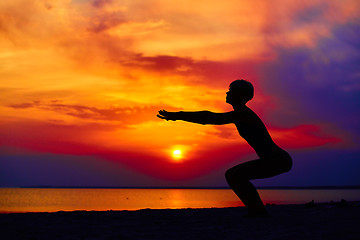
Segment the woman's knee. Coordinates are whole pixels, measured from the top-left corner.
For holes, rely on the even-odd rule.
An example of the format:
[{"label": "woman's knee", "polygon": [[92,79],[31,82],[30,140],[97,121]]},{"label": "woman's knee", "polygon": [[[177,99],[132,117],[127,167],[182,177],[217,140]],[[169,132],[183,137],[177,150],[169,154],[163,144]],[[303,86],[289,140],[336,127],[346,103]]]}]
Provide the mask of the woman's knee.
[{"label": "woman's knee", "polygon": [[248,179],[247,180],[244,173],[243,175],[239,169],[237,169],[231,168],[225,172],[225,177],[228,183],[231,184],[237,184],[244,181],[247,181]]},{"label": "woman's knee", "polygon": [[231,183],[233,180],[233,173],[232,169],[228,169],[225,173],[225,177],[228,183]]}]

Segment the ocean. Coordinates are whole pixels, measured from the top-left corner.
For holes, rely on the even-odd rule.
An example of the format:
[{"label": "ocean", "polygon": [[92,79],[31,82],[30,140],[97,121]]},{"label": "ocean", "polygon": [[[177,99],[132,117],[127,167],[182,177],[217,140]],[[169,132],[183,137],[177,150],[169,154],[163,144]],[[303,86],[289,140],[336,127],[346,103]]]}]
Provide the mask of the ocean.
[{"label": "ocean", "polygon": [[[137,189],[105,188],[0,188],[0,213],[21,212],[46,212],[69,211],[95,211],[152,209],[203,208],[213,208],[236,207],[243,206],[242,202],[238,200],[237,196],[229,189]],[[303,204],[313,200],[319,203],[333,201],[339,201],[342,199],[349,201],[360,201],[360,189],[260,189],[259,193],[265,204]]]}]

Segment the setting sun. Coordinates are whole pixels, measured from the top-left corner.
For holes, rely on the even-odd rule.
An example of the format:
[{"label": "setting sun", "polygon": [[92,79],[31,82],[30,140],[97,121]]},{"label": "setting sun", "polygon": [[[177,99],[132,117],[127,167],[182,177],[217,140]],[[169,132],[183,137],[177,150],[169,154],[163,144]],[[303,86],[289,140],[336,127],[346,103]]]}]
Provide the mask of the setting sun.
[{"label": "setting sun", "polygon": [[180,158],[182,153],[181,150],[177,149],[173,151],[173,157],[176,158]]}]

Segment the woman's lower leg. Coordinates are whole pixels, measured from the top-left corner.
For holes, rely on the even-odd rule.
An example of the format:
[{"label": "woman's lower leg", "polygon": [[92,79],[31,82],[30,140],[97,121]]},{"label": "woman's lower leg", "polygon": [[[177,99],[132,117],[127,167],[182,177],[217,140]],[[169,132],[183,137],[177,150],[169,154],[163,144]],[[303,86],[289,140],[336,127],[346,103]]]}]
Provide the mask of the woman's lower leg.
[{"label": "woman's lower leg", "polygon": [[250,181],[244,179],[233,183],[234,182],[229,183],[230,186],[236,194],[248,209],[249,215],[263,215],[267,214],[265,207],[256,189]]}]

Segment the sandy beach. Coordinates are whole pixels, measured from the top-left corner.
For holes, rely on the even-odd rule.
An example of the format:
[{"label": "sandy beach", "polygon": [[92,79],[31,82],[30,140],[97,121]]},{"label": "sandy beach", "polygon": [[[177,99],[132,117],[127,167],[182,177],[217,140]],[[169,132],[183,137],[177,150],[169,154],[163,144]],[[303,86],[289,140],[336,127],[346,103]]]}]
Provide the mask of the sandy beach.
[{"label": "sandy beach", "polygon": [[352,202],[343,204],[335,203],[330,204],[286,205],[272,205],[267,208],[272,217],[266,218],[257,218],[251,219],[242,217],[246,214],[246,209],[242,207],[234,208],[180,209],[167,209],[159,210],[147,209],[135,211],[85,211],[42,213],[20,213],[0,214],[1,239],[205,239],[343,239],[359,239],[360,233],[360,202]]}]

